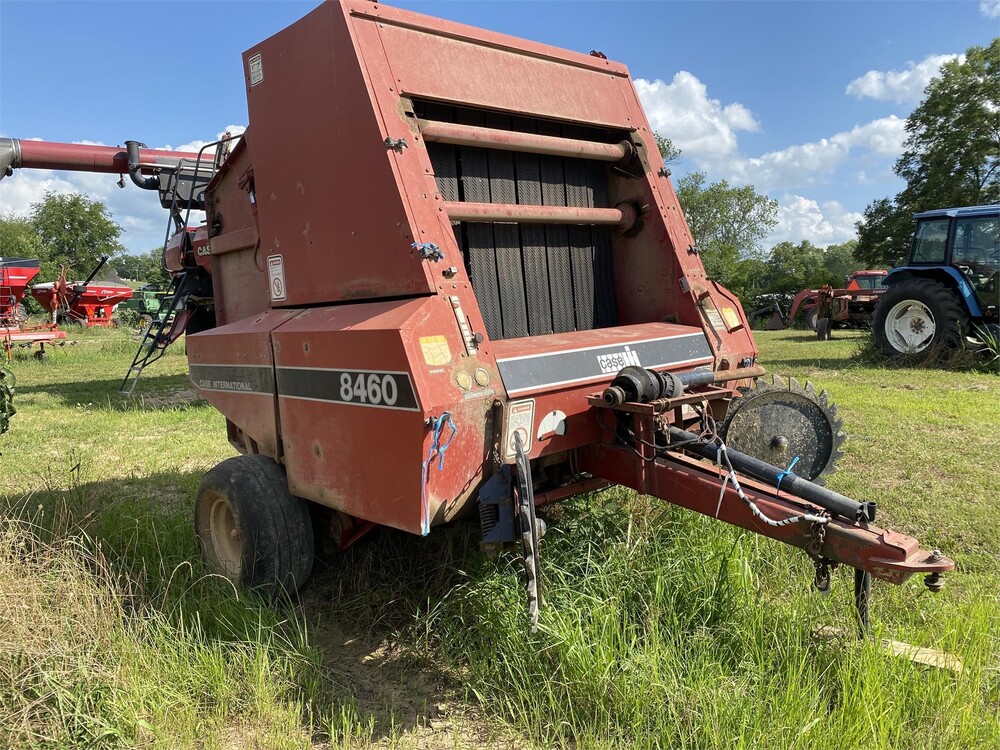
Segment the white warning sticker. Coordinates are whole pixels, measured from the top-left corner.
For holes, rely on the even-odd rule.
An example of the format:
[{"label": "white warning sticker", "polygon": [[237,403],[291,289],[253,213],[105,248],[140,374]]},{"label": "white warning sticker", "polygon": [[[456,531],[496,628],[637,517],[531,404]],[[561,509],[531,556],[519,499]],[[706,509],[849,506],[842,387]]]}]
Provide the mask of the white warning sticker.
[{"label": "white warning sticker", "polygon": [[505,437],[505,451],[507,460],[516,457],[516,450],[515,435],[520,435],[522,447],[525,453],[530,453],[534,436],[533,423],[534,405],[534,398],[521,401],[508,403]]},{"label": "white warning sticker", "polygon": [[272,302],[282,301],[286,299],[287,295],[283,262],[283,255],[272,255],[267,257],[268,278],[270,298]]},{"label": "white warning sticker", "polygon": [[249,74],[251,87],[255,86],[263,81],[263,73],[261,53],[256,53],[248,59]]}]

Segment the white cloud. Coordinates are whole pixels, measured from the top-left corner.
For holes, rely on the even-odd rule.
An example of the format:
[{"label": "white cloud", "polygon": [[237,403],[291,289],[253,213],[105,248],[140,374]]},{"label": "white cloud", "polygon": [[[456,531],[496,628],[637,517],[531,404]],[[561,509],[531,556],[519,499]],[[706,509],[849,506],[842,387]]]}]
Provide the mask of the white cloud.
[{"label": "white cloud", "polygon": [[759,190],[787,189],[817,184],[825,180],[846,162],[852,150],[860,149],[881,158],[894,158],[900,154],[905,137],[905,121],[893,115],[873,121],[813,142],[795,145],[759,156],[728,162],[729,179],[737,183],[751,183]]},{"label": "white cloud", "polygon": [[[931,55],[918,63],[908,61],[902,70],[879,71],[871,70],[847,84],[846,92],[860,99],[865,97],[897,103],[918,102],[921,98],[922,94],[930,79],[938,75],[941,65],[955,59],[964,60],[964,55],[945,54],[943,55]],[[1000,0],[994,0],[996,15],[1000,15]],[[986,12],[983,2],[980,9]]]},{"label": "white cloud", "polygon": [[778,198],[778,223],[768,237],[767,243],[769,247],[784,241],[796,243],[807,240],[820,247],[845,242],[856,237],[855,223],[862,218],[862,213],[847,211],[837,200],[821,203],[797,194],[786,194]]},{"label": "white cloud", "polygon": [[979,6],[980,11],[986,18],[1000,18],[1000,0],[983,0]]},{"label": "white cloud", "polygon": [[708,98],[706,86],[694,75],[686,71],[679,71],[670,83],[654,80],[636,79],[635,84],[641,102],[653,129],[667,137],[689,157],[696,158],[700,155],[714,154],[717,158],[735,153],[737,149],[737,131],[758,132],[759,125],[750,110],[738,102],[724,105],[718,100]]},{"label": "white cloud", "polygon": [[[120,240],[130,253],[137,254],[162,246],[167,230],[168,212],[162,208],[155,192],[142,190],[126,179],[126,188],[118,189],[116,175],[46,170],[17,169],[13,175],[0,181],[0,213],[28,214],[32,203],[40,201],[48,191],[59,194],[78,193],[106,204],[112,217],[124,229]],[[210,141],[195,141],[173,148],[168,145],[160,147],[168,150],[195,151]],[[242,126],[230,125],[225,129],[233,134],[240,134],[246,129]],[[192,213],[192,222],[199,220],[203,213]],[[87,141],[88,145],[105,145]]]}]

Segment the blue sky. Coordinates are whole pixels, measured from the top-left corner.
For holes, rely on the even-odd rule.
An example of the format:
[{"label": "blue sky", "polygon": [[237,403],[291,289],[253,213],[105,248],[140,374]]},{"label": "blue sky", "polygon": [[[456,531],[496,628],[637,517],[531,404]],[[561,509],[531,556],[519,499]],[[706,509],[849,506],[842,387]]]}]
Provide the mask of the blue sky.
[{"label": "blue sky", "polygon": [[[894,195],[902,186],[890,171],[905,136],[902,123],[919,101],[922,89],[943,60],[1000,36],[1000,0],[893,2],[830,1],[742,2],[441,2],[428,0],[390,3],[424,13],[580,51],[599,50],[629,66],[652,124],[684,150],[674,176],[693,170],[707,171],[709,179],[752,184],[780,202],[780,223],[767,242],[808,239],[823,246],[853,237],[853,223],[872,199]],[[317,2],[58,2],[3,0],[0,4],[0,136],[114,144],[137,138],[155,147],[181,147],[215,139],[224,129],[247,124],[241,52],[307,13]],[[167,218],[154,196],[131,186],[119,191],[113,176],[21,171],[0,183],[0,211],[22,213],[47,190],[80,191],[107,202],[116,220],[125,228],[124,243],[131,252],[142,252],[162,243]]]}]

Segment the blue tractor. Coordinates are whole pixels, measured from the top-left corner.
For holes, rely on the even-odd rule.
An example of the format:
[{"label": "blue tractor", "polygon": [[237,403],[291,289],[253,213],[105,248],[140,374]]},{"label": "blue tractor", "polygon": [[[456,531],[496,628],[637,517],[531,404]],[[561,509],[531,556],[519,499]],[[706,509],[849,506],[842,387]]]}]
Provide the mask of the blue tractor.
[{"label": "blue tractor", "polygon": [[878,348],[888,357],[914,356],[918,359],[930,359],[963,346],[967,338],[991,338],[995,343],[1000,336],[1000,204],[932,210],[914,215],[917,225],[907,263],[891,271],[885,281],[886,289],[873,313],[873,335]]}]

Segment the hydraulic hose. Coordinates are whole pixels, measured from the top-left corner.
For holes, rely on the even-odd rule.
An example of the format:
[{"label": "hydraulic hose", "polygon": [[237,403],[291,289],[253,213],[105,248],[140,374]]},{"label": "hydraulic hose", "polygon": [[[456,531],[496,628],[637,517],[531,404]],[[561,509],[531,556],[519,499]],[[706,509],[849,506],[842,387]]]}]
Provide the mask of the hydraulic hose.
[{"label": "hydraulic hose", "polygon": [[139,150],[142,148],[148,148],[146,144],[133,140],[125,140],[128,160],[128,173],[132,182],[141,188],[149,190],[157,190],[160,186],[159,178],[155,176],[143,177],[140,173],[140,159]]},{"label": "hydraulic hose", "polygon": [[[728,448],[726,452],[733,468],[737,471],[776,486],[780,476],[781,486],[787,489],[789,494],[798,496],[844,518],[854,521],[875,521],[876,504],[872,502],[859,502],[741,452]],[[719,449],[717,445],[701,440],[699,436],[671,425],[667,430],[671,441],[685,442],[684,449],[701,457],[716,461],[718,457]]]}]

